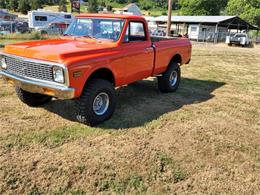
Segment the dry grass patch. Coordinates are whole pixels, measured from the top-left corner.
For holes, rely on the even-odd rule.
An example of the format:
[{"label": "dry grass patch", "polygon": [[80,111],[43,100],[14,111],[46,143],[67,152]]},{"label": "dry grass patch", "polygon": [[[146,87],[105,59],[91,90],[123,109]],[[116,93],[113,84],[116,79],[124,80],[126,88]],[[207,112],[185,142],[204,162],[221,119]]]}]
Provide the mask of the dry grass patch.
[{"label": "dry grass patch", "polygon": [[183,79],[179,92],[172,94],[162,94],[158,92],[156,81],[151,79],[135,83],[127,87],[118,90],[118,105],[114,117],[110,120],[96,128],[91,128],[77,123],[74,117],[73,101],[65,101],[55,100],[45,106],[38,108],[30,108],[19,102],[14,93],[12,88],[0,81],[0,111],[1,115],[0,132],[0,193],[15,194],[29,193],[34,194],[150,194],[260,194],[260,52],[260,48],[228,48],[223,46],[197,45],[194,46],[192,63],[182,67]]}]

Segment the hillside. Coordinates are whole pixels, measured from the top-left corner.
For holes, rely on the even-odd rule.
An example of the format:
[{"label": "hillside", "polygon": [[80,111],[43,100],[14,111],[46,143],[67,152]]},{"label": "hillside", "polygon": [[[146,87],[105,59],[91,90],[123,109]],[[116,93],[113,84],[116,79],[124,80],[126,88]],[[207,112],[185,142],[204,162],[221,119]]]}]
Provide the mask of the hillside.
[{"label": "hillside", "polygon": [[[158,16],[163,15],[167,15],[167,6],[166,8],[156,7],[158,6],[151,7],[148,9],[144,8],[138,4],[138,5],[142,11],[143,14],[145,15]],[[106,6],[110,6],[114,9],[112,10],[118,10],[123,8],[129,4],[126,3],[109,2],[105,4]],[[57,11],[59,10],[59,6],[57,5],[50,5],[52,6],[46,5],[48,6],[44,6],[44,9],[53,11]],[[88,7],[86,4],[82,4],[81,7],[81,13],[85,13],[88,12]],[[71,5],[69,4],[67,4],[67,9],[69,13],[71,10]],[[173,13],[175,15],[179,14],[178,13],[178,10],[174,10]],[[104,4],[100,3],[97,5],[102,6],[102,5],[104,6]]]},{"label": "hillside", "polygon": [[[174,14],[183,15],[237,15],[251,23],[260,26],[260,5],[259,0],[252,0],[248,1],[240,0],[195,0],[192,1],[188,0],[173,0],[172,9],[174,12]],[[125,6],[130,3],[136,3],[145,14],[154,16],[163,15],[167,15],[167,9],[168,5],[166,0],[85,0],[81,0],[82,3],[81,12],[97,12],[102,10],[102,7],[108,10],[121,8]],[[0,0],[0,8],[8,9],[11,11],[18,11],[24,14],[31,10],[35,10],[39,8],[43,8],[47,6],[53,6],[57,9],[61,11],[70,11],[70,5],[69,0],[6,0]]]}]

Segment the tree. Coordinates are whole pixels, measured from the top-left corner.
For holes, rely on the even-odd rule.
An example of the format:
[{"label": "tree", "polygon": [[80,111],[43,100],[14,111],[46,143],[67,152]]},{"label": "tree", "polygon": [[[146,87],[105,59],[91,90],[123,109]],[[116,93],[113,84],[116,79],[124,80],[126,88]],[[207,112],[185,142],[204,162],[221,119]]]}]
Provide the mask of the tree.
[{"label": "tree", "polygon": [[96,13],[98,9],[97,1],[95,0],[88,0],[88,11],[91,13]]},{"label": "tree", "polygon": [[106,5],[107,11],[112,12],[113,8],[111,5],[107,5],[107,7]]},{"label": "tree", "polygon": [[223,10],[225,7],[227,3],[227,0],[179,0],[179,4],[181,8],[181,13],[185,15],[219,15],[221,10]]},{"label": "tree", "polygon": [[17,11],[18,7],[18,1],[16,0],[9,0],[8,7],[8,8],[12,10]]},{"label": "tree", "polygon": [[248,1],[240,0],[229,0],[226,10],[229,15],[237,15],[251,23],[255,24],[259,26],[260,26],[260,1],[258,0],[246,0]]},{"label": "tree", "polygon": [[19,0],[18,7],[18,9],[21,13],[26,14],[27,14],[28,10],[29,12],[31,8],[29,3],[28,0]]},{"label": "tree", "polygon": [[6,0],[0,0],[0,8],[4,8],[4,10],[7,6]]},{"label": "tree", "polygon": [[42,6],[43,2],[40,0],[30,0],[30,6],[32,10],[36,10],[40,8],[42,8]]},{"label": "tree", "polygon": [[66,4],[67,6],[67,1],[65,0],[59,0],[59,11],[62,12],[67,12],[67,7]]}]

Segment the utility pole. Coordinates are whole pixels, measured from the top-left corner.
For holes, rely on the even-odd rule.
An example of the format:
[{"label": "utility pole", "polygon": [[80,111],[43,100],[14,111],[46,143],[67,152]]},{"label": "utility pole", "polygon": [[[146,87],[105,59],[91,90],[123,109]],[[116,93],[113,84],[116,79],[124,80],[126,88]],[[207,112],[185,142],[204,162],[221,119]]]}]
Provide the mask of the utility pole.
[{"label": "utility pole", "polygon": [[168,0],[168,14],[167,29],[167,36],[170,36],[171,32],[171,22],[172,8],[172,0]]}]

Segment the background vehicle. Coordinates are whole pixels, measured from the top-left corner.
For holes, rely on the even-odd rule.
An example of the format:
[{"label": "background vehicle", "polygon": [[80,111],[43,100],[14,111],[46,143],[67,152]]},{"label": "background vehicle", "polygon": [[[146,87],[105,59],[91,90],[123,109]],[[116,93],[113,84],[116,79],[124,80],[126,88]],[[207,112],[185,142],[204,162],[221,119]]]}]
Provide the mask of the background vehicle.
[{"label": "background vehicle", "polygon": [[235,45],[248,46],[252,44],[252,40],[249,38],[248,34],[244,33],[238,33],[234,34],[230,34],[232,35],[226,37],[226,42],[230,47],[233,43]]},{"label": "background vehicle", "polygon": [[16,26],[17,32],[21,33],[25,33],[29,32],[29,27],[28,22],[22,21],[20,21],[16,23]]},{"label": "background vehicle", "polygon": [[28,13],[29,28],[37,30],[43,27],[45,27],[49,25],[51,23],[61,23],[70,24],[72,21],[74,17],[73,16],[71,13],[57,12],[53,12],[41,10],[38,10],[29,12]]},{"label": "background vehicle", "polygon": [[27,22],[17,21],[3,21],[1,22],[0,20],[0,34],[4,34],[17,33],[24,33],[29,32],[28,24]]},{"label": "background vehicle", "polygon": [[15,22],[11,21],[0,21],[0,34],[2,34],[2,35],[11,33],[16,32],[16,29]]},{"label": "background vehicle", "polygon": [[68,24],[64,23],[52,23],[46,26],[47,27],[40,28],[37,30],[41,32],[41,34],[57,35],[59,35],[63,34],[66,30],[68,26]]},{"label": "background vehicle", "polygon": [[76,118],[81,122],[90,125],[95,125],[109,119],[114,113],[116,102],[116,98],[115,87],[123,86],[148,77],[153,76],[158,78],[158,87],[160,91],[165,93],[174,92],[178,89],[181,77],[181,72],[180,65],[189,63],[191,56],[191,43],[187,38],[169,37],[150,37],[147,23],[143,17],[127,15],[89,14],[78,16],[69,27],[65,33],[60,39],[38,41],[24,43],[20,43],[6,46],[1,56],[1,69],[0,74],[7,80],[15,84],[17,94],[21,101],[30,106],[37,106],[48,102],[54,97],[62,99],[75,99],[77,111]]},{"label": "background vehicle", "polygon": [[151,35],[154,36],[166,36],[166,32],[163,30],[157,29],[153,31]]}]

